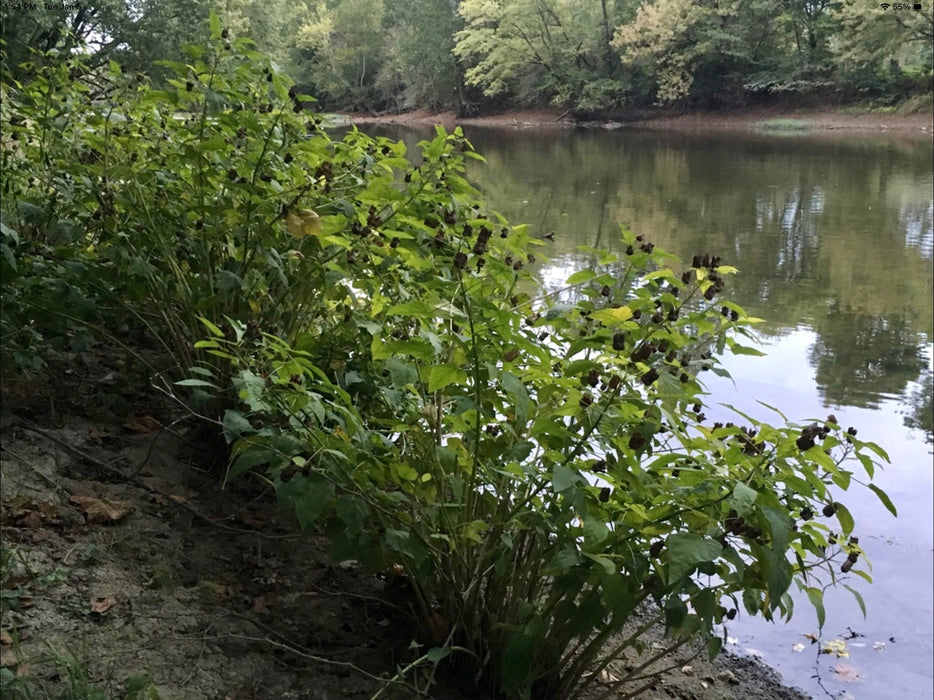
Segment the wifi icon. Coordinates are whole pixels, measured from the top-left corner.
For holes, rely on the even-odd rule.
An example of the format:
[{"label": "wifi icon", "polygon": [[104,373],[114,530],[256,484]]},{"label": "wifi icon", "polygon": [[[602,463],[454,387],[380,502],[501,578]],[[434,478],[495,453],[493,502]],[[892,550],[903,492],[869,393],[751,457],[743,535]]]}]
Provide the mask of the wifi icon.
[{"label": "wifi icon", "polygon": [[883,10],[887,10],[890,6],[890,4],[888,3],[881,3],[880,6]]}]

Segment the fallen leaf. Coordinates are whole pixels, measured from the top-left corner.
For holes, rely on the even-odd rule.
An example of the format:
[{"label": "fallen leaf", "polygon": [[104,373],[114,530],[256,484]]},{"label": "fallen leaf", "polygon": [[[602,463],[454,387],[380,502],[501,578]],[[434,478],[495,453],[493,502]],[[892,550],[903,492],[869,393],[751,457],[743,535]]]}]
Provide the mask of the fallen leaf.
[{"label": "fallen leaf", "polygon": [[11,647],[0,649],[0,667],[5,668],[9,668],[17,666],[18,661],[15,653]]},{"label": "fallen leaf", "polygon": [[248,512],[241,513],[239,518],[243,524],[244,524],[255,529],[259,529],[265,526],[268,522],[267,518],[259,514],[252,514]]},{"label": "fallen leaf", "polygon": [[824,643],[821,647],[820,654],[832,654],[839,658],[845,658],[849,657],[849,653],[846,642],[841,639],[837,639]]},{"label": "fallen leaf", "polygon": [[681,672],[685,675],[692,676],[694,671],[693,666],[689,665],[686,665],[681,668]]},{"label": "fallen leaf", "polygon": [[127,423],[123,424],[123,427],[140,434],[150,433],[160,429],[161,427],[160,423],[155,419],[147,414],[138,417]]},{"label": "fallen leaf", "polygon": [[29,510],[27,511],[20,511],[15,516],[19,526],[27,528],[41,528],[43,520],[41,514],[34,510]]},{"label": "fallen leaf", "polygon": [[111,596],[112,597],[97,597],[91,602],[90,609],[92,613],[103,614],[105,613],[117,604],[116,598]]},{"label": "fallen leaf", "polygon": [[32,595],[24,594],[19,597],[18,601],[18,605],[22,608],[29,608],[35,606],[35,601]]},{"label": "fallen leaf", "polygon": [[269,612],[268,602],[264,596],[257,596],[253,599],[252,608],[252,612],[260,614],[268,614]]},{"label": "fallen leaf", "polygon": [[845,664],[841,663],[836,665],[832,668],[838,680],[849,683],[863,681],[863,675],[853,666],[849,664]]},{"label": "fallen leaf", "polygon": [[116,523],[123,519],[132,509],[132,503],[128,501],[109,501],[89,496],[70,496],[69,501],[79,506],[83,513],[87,524],[110,523]]},{"label": "fallen leaf", "polygon": [[816,635],[810,634],[804,634],[803,636],[811,641],[812,644],[816,643],[820,640],[819,639]]},{"label": "fallen leaf", "polygon": [[12,645],[13,641],[11,634],[6,630],[0,630],[0,645],[6,646],[7,645]]}]

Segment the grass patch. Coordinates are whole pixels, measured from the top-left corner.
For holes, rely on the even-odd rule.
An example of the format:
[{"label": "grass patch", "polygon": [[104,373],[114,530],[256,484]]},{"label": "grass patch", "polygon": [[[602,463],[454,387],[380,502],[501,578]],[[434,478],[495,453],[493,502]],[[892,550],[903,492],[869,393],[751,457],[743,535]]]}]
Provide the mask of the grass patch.
[{"label": "grass patch", "polygon": [[756,122],[754,126],[756,130],[771,132],[808,132],[813,128],[811,123],[804,120],[783,118],[779,119],[774,119]]}]

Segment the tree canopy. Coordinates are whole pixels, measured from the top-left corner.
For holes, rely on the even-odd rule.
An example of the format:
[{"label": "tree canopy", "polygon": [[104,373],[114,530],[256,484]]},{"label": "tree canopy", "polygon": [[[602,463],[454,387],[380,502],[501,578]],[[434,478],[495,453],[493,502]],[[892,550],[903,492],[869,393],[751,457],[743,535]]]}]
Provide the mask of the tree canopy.
[{"label": "tree canopy", "polygon": [[247,36],[327,109],[394,111],[424,107],[455,107],[465,111],[498,107],[553,106],[584,114],[659,104],[709,107],[736,106],[776,99],[820,102],[869,99],[889,103],[931,93],[934,14],[929,3],[920,12],[898,4],[886,8],[848,0],[836,3],[825,0],[606,0],[584,3],[562,0],[278,0],[260,3],[255,0],[126,0],[94,0],[71,10],[4,11],[2,34],[11,65],[19,65],[32,50],[87,51],[98,62],[115,59],[125,68],[144,70],[159,78],[158,59],[179,60],[183,43],[205,41],[207,16],[213,9],[232,36]]}]

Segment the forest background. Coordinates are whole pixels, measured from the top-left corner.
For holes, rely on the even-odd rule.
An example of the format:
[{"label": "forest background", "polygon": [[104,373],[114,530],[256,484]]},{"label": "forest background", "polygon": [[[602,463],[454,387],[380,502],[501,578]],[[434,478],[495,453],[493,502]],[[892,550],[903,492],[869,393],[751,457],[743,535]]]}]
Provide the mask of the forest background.
[{"label": "forest background", "polygon": [[879,4],[865,0],[651,0],[280,0],[101,0],[78,4],[47,5],[30,12],[5,4],[2,33],[10,65],[19,65],[32,49],[69,51],[80,43],[91,49],[97,62],[116,60],[126,71],[141,71],[156,79],[168,77],[155,61],[180,59],[182,45],[207,41],[207,17],[213,9],[234,36],[248,36],[289,75],[301,91],[318,98],[317,109],[386,113],[424,108],[456,110],[462,117],[519,108],[557,108],[579,118],[614,118],[631,111],[664,105],[675,110],[834,106],[896,107],[903,113],[926,109],[931,102],[934,11],[932,4]]}]

